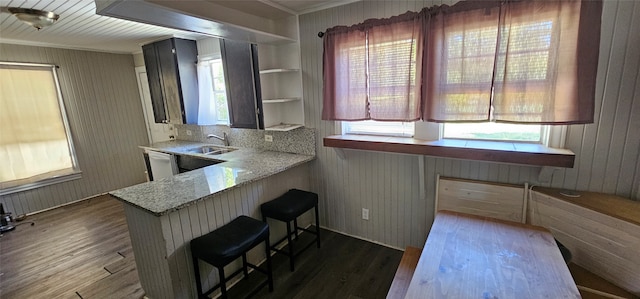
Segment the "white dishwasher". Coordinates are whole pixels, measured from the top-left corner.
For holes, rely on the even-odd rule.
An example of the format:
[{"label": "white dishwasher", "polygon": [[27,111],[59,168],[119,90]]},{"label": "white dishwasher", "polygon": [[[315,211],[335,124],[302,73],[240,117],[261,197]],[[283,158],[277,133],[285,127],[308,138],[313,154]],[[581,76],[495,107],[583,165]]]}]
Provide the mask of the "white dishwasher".
[{"label": "white dishwasher", "polygon": [[153,180],[157,180],[163,178],[172,177],[173,175],[178,173],[178,169],[175,157],[174,155],[170,154],[153,151],[148,151],[147,154],[148,154],[150,166],[152,174]]}]

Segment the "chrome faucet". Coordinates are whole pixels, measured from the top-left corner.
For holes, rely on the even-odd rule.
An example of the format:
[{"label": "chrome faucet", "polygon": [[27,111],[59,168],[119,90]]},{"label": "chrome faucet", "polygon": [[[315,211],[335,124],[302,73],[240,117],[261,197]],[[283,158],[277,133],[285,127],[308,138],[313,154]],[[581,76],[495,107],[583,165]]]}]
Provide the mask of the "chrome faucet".
[{"label": "chrome faucet", "polygon": [[229,146],[229,141],[228,136],[226,132],[223,132],[223,137],[218,136],[218,135],[213,134],[209,134],[208,133],[207,138],[214,138],[222,141],[225,146]]}]

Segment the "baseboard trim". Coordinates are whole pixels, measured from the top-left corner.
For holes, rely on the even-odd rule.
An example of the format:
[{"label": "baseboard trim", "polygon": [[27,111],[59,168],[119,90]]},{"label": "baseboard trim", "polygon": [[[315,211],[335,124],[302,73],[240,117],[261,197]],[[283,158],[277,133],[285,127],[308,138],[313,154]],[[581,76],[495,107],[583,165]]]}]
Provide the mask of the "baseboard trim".
[{"label": "baseboard trim", "polygon": [[[106,192],[104,193],[103,193],[84,198],[69,202],[53,207],[48,208],[34,212],[23,214],[26,216],[30,216],[38,214],[44,212],[59,208],[78,203],[83,201],[88,200],[102,196],[109,194]],[[22,216],[20,215],[16,215],[16,217],[18,216]]]}]

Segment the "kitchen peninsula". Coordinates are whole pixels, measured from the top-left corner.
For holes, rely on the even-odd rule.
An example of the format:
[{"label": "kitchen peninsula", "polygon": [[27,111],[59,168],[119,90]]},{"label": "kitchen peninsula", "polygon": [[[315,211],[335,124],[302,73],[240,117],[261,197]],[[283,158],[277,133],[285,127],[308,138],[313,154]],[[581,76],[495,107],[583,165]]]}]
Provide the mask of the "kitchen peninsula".
[{"label": "kitchen peninsula", "polygon": [[[133,249],[141,285],[149,298],[195,298],[195,282],[189,244],[190,240],[214,230],[240,215],[247,215],[260,220],[259,206],[293,188],[309,190],[309,170],[306,162],[313,160],[316,156],[279,152],[248,148],[239,148],[232,152],[216,155],[215,159],[224,162],[162,179],[110,192],[111,195],[123,201]],[[213,158],[204,154],[196,154],[190,150],[207,144],[197,142],[171,141],[149,145],[142,148],[177,155],[187,155],[203,158]],[[205,290],[218,283],[217,272],[210,265],[201,264],[201,276]],[[247,255],[250,262],[259,263],[264,259],[263,248],[256,248]],[[272,241],[284,235],[284,226],[277,223],[270,223]],[[300,225],[305,226],[312,221],[308,216],[301,219]]]}]

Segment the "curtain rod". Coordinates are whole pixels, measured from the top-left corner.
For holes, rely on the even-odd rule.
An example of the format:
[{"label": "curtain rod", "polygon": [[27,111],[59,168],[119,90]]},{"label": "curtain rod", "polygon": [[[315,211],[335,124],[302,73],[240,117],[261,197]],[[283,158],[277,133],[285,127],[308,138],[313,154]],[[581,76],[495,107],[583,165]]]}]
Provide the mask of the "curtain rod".
[{"label": "curtain rod", "polygon": [[323,37],[325,33],[321,31],[319,32],[317,33],[319,34],[317,34],[319,38],[322,38]]}]

